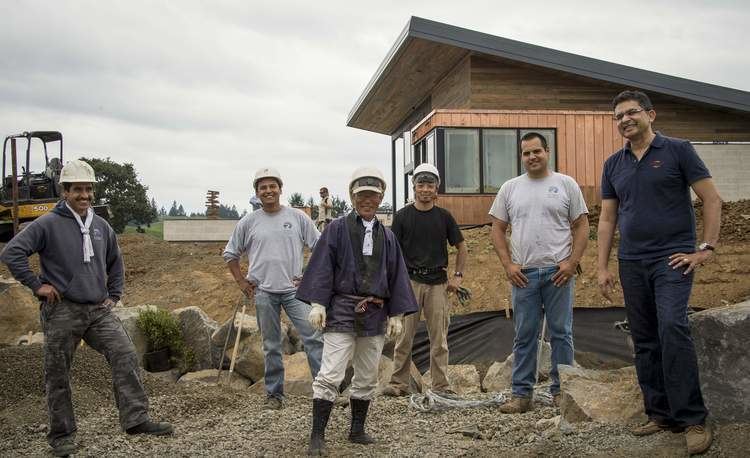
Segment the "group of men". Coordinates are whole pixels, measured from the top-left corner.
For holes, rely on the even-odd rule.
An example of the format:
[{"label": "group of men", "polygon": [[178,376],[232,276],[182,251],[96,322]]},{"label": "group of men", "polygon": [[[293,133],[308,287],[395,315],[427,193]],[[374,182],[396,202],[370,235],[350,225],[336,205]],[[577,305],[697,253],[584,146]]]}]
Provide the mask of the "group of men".
[{"label": "group of men", "polygon": [[[375,440],[364,430],[370,404],[376,393],[378,364],[386,338],[395,339],[393,376],[382,394],[396,397],[410,394],[411,351],[417,322],[424,313],[429,338],[432,391],[455,397],[448,376],[449,293],[460,289],[468,254],[461,231],[449,211],[436,205],[441,175],[433,165],[421,164],[413,171],[414,202],[398,211],[389,230],[374,216],[385,194],[386,180],[378,169],[365,166],[354,171],[347,185],[354,210],[334,220],[327,188],[322,188],[317,226],[302,211],[279,204],[284,181],[275,168],[259,169],[253,180],[257,210],[240,219],[222,255],[242,294],[253,298],[264,347],[266,409],[282,409],[284,400],[284,369],[282,357],[281,308],[301,335],[313,379],[312,427],[308,453],[315,455],[325,452],[325,432],[333,404],[351,361],[354,373],[350,390],[351,421],[349,441],[368,445]],[[602,178],[602,207],[598,231],[598,284],[608,300],[616,281],[607,268],[616,225],[620,227],[619,273],[635,351],[636,368],[649,421],[632,432],[637,435],[686,430],[688,452],[697,454],[709,448],[713,436],[705,424],[707,412],[701,396],[696,358],[687,322],[687,306],[694,270],[712,257],[718,241],[721,201],[708,171],[689,142],[654,133],[651,124],[657,116],[647,95],[637,91],[624,91],[613,100],[614,118],[627,144],[605,162]],[[151,421],[133,344],[110,309],[122,295],[124,267],[114,231],[92,211],[94,172],[84,161],[71,161],[62,170],[63,198],[52,212],[36,220],[4,247],[1,257],[15,277],[41,298],[41,322],[45,334],[44,363],[49,419],[48,441],[57,457],[74,453],[75,424],[68,376],[74,351],[81,338],[108,358],[122,427],[129,434],[171,434],[172,425]],[[532,410],[540,328],[545,321],[551,344],[551,393],[556,405],[561,397],[557,365],[574,363],[572,320],[575,279],[589,237],[588,210],[575,179],[550,170],[547,138],[533,131],[521,138],[521,160],[526,173],[503,184],[490,210],[493,244],[512,287],[515,332],[511,400],[499,408],[505,414]],[[704,202],[704,241],[697,247],[690,189]],[[29,268],[28,256],[40,253],[41,276]],[[455,246],[455,269],[448,271],[448,245]],[[303,273],[303,246],[314,250]],[[243,275],[240,258],[248,255],[248,272]],[[505,232],[512,227],[509,247]]]}]

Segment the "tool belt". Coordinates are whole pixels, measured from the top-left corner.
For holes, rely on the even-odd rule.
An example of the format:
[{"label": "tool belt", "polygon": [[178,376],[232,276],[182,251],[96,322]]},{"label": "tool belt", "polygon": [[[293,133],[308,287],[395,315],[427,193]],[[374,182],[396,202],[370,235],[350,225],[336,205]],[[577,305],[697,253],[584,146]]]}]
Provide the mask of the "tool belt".
[{"label": "tool belt", "polygon": [[356,301],[355,310],[356,313],[362,313],[366,312],[370,303],[375,304],[379,308],[383,308],[384,303],[383,299],[372,296],[366,296],[368,297],[346,294],[340,294],[344,297]]},{"label": "tool belt", "polygon": [[440,267],[424,268],[407,268],[408,274],[411,275],[428,275],[444,271],[445,271],[447,267],[441,266]]}]

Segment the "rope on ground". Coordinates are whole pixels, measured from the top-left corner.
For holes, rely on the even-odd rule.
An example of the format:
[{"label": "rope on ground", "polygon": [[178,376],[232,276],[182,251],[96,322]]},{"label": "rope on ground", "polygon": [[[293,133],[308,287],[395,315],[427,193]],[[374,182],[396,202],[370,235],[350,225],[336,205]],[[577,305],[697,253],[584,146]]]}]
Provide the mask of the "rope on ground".
[{"label": "rope on ground", "polygon": [[452,395],[449,398],[428,390],[423,394],[411,394],[409,406],[413,409],[423,413],[436,412],[457,408],[471,408],[489,406],[497,406],[507,402],[507,398],[505,394],[501,393],[495,393],[489,399],[479,400],[467,400],[461,399]]}]

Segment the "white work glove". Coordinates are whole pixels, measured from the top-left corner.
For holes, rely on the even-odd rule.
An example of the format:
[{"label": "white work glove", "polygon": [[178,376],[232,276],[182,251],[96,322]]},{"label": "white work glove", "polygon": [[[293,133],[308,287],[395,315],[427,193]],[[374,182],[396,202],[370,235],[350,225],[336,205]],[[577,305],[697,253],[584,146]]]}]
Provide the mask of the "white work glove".
[{"label": "white work glove", "polygon": [[386,336],[391,339],[395,339],[402,333],[403,329],[402,319],[403,315],[393,316],[389,317],[386,329]]},{"label": "white work glove", "polygon": [[326,309],[323,305],[316,303],[312,303],[312,308],[308,316],[308,320],[314,330],[322,330],[325,325],[326,315]]}]

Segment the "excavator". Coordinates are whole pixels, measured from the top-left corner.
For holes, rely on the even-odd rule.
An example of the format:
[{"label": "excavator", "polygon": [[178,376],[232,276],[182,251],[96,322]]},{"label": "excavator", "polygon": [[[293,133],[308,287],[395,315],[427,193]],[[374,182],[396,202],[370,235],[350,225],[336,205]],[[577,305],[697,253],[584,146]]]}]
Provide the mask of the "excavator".
[{"label": "excavator", "polygon": [[[7,136],[3,142],[2,171],[3,182],[0,191],[0,242],[6,242],[28,223],[50,211],[62,197],[62,187],[58,182],[63,163],[63,137],[60,131],[33,131]],[[96,213],[108,219],[109,207],[105,205],[93,207]]]}]

